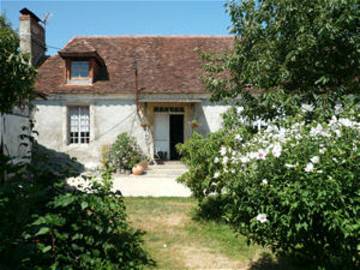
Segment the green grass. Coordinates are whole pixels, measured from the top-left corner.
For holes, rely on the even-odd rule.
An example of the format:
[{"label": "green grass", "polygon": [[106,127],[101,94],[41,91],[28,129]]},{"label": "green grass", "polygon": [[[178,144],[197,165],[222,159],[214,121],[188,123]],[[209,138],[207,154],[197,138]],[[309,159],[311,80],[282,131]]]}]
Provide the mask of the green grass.
[{"label": "green grass", "polygon": [[232,269],[248,269],[249,262],[259,257],[261,253],[266,252],[263,248],[256,246],[247,246],[245,237],[236,235],[228,225],[214,222],[208,222],[196,220],[192,218],[196,204],[195,200],[186,198],[125,198],[130,223],[135,227],[147,231],[144,237],[145,243],[145,247],[157,264],[156,269],[191,269],[208,268],[217,269],[221,268]]},{"label": "green grass", "polygon": [[245,237],[237,234],[227,225],[211,221],[203,221],[193,218],[196,207],[196,200],[188,198],[149,198],[139,197],[137,198],[125,198],[129,220],[133,227],[140,229],[147,233],[144,235],[145,247],[156,262],[155,269],[167,269],[171,270],[182,269],[224,269],[257,270],[302,270],[307,268],[300,268],[292,266],[287,260],[276,260],[274,256],[267,250],[261,247],[254,245],[247,245]]}]

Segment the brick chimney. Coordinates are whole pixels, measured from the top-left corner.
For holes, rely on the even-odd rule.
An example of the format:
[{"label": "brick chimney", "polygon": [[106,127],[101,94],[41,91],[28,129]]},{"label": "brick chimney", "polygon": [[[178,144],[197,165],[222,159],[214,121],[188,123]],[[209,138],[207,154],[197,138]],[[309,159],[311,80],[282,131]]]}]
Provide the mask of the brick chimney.
[{"label": "brick chimney", "polygon": [[29,53],[31,56],[31,61],[34,66],[39,65],[44,58],[46,49],[45,38],[45,32],[44,27],[40,24],[41,20],[31,11],[26,8],[20,9],[20,26],[19,24],[20,47],[21,51],[25,53]]}]

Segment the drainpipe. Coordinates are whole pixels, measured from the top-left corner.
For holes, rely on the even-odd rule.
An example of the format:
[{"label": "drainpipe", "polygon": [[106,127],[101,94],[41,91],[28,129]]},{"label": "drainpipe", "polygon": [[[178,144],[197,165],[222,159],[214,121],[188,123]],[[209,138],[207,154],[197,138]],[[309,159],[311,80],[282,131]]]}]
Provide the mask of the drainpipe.
[{"label": "drainpipe", "polygon": [[5,154],[4,151],[4,143],[5,127],[5,118],[3,113],[1,113],[0,116],[0,155],[4,155]]},{"label": "drainpipe", "polygon": [[[5,118],[3,113],[0,113],[0,156],[3,156],[5,154],[4,151],[4,144],[5,126]],[[6,173],[5,171],[3,175],[0,175],[0,184],[3,184],[5,182],[6,178]]]},{"label": "drainpipe", "polygon": [[[135,55],[134,63],[133,64],[135,80],[135,95],[136,109],[137,115],[141,122],[145,121],[144,120],[144,115],[141,108],[140,103],[140,96],[141,92],[145,89],[144,87],[139,89],[138,82],[138,71],[137,56]],[[151,131],[149,127],[146,123],[141,123],[145,131],[145,140],[148,146],[152,144],[148,142],[148,141],[150,137],[150,141],[152,137]],[[150,162],[155,163],[156,163],[155,159],[154,158],[151,154],[150,147],[148,147],[148,151],[147,151],[150,158]]]}]

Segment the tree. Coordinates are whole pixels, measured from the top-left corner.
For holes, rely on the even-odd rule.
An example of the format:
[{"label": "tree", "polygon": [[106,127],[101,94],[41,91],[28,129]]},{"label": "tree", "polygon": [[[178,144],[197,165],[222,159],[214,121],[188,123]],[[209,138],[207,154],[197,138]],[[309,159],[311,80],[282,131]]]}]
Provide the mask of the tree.
[{"label": "tree", "polygon": [[33,96],[33,87],[36,73],[34,68],[31,65],[29,61],[29,55],[25,55],[20,52],[19,45],[19,37],[11,28],[4,16],[0,16],[0,79],[0,113],[10,113],[15,106],[20,106],[27,105]]},{"label": "tree", "polygon": [[360,73],[360,2],[356,0],[315,0],[309,1],[287,0],[244,0],[238,1],[232,0],[226,6],[232,22],[231,32],[235,35],[235,44],[233,52],[224,56],[204,55],[207,62],[205,68],[208,73],[205,82],[212,94],[214,100],[218,100],[239,95],[245,89],[250,86],[254,88],[265,90],[282,89],[287,92],[296,93],[314,93],[318,94],[334,92],[339,93],[358,93]]}]

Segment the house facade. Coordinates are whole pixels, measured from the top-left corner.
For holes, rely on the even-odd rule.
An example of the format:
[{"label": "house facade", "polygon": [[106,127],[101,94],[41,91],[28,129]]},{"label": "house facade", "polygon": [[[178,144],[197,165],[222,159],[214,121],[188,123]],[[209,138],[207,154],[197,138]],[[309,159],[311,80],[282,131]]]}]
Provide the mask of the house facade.
[{"label": "house facade", "polygon": [[113,143],[119,133],[125,132],[134,137],[145,154],[150,157],[159,156],[165,159],[179,159],[174,146],[187,140],[195,130],[204,135],[221,127],[221,114],[227,110],[226,105],[210,103],[209,96],[201,80],[203,73],[199,51],[220,53],[231,50],[234,38],[221,36],[79,36],[72,39],[55,55],[47,58],[39,68],[36,84],[36,90],[47,95],[47,99],[38,99],[34,102],[36,109],[33,114],[36,129],[39,133],[38,141],[47,147],[70,154],[89,166],[96,165],[100,158],[102,147]]}]

